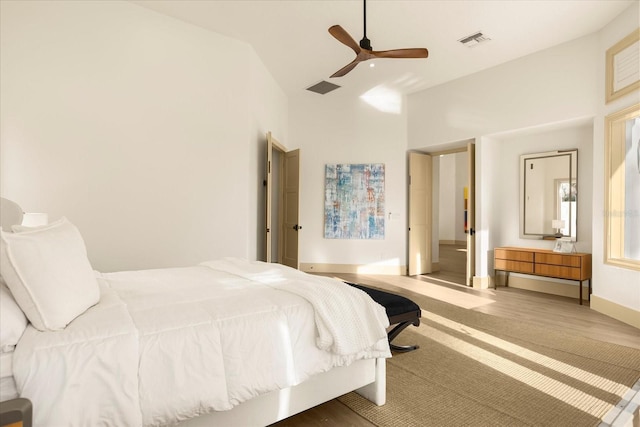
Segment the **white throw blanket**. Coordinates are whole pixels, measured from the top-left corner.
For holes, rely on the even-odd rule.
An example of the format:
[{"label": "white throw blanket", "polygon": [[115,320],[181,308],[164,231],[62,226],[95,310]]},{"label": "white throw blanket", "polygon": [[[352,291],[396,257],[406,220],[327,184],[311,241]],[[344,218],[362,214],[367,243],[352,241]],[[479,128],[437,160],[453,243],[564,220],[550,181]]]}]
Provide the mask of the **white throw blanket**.
[{"label": "white throw blanket", "polygon": [[317,344],[319,348],[340,355],[354,354],[370,348],[372,343],[386,337],[385,329],[389,324],[385,308],[374,302],[365,292],[328,277],[310,275],[279,264],[249,261],[233,258],[226,258],[207,262],[201,264],[213,269],[231,274],[277,289],[293,293],[306,299],[314,307],[316,324],[318,331]]}]

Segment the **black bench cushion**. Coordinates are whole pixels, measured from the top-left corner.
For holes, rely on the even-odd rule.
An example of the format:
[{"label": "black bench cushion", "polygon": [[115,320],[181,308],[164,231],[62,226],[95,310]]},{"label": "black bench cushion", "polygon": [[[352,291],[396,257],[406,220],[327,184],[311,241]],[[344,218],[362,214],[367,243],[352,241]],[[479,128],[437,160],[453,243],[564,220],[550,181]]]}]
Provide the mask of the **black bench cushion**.
[{"label": "black bench cushion", "polygon": [[421,314],[421,310],[419,306],[409,299],[402,296],[376,289],[352,283],[344,282],[350,285],[365,292],[377,303],[385,307],[387,316],[389,320],[390,325],[396,325],[387,332],[390,349],[399,352],[407,352],[419,349],[418,345],[401,346],[392,344],[392,341],[396,338],[398,334],[410,325],[419,326]]},{"label": "black bench cushion", "polygon": [[409,299],[399,295],[364,286],[351,283],[347,283],[365,292],[375,301],[386,309],[386,314],[390,319],[400,315],[415,311],[419,312],[418,317],[420,317],[420,308],[416,303]]}]

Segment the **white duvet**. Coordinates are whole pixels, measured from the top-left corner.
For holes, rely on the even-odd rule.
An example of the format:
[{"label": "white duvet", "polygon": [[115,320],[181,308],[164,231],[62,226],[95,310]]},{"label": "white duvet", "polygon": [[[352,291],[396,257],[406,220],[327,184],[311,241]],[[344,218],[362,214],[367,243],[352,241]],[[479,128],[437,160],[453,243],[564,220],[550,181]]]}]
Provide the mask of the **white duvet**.
[{"label": "white duvet", "polygon": [[390,356],[385,329],[389,325],[384,309],[362,292],[331,279],[308,275],[281,265],[226,259],[192,267],[99,274],[101,297],[100,303],[77,318],[63,331],[41,332],[29,326],[16,347],[13,363],[13,372],[20,395],[31,399],[34,405],[34,426],[77,426],[112,425],[116,426],[167,425],[211,411],[226,410],[257,395],[298,384],[315,374],[365,358]]}]

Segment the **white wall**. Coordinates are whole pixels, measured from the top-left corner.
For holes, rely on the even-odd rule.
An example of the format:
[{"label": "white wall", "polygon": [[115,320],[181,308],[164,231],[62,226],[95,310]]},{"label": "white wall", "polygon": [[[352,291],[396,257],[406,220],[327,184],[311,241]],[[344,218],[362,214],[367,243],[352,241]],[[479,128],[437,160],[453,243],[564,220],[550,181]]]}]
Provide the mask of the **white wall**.
[{"label": "white wall", "polygon": [[499,178],[493,180],[492,195],[482,204],[489,203],[493,207],[488,231],[495,230],[499,235],[493,240],[494,246],[517,246],[553,249],[554,241],[524,239],[520,238],[520,155],[559,150],[578,149],[578,224],[576,248],[582,252],[591,252],[592,244],[593,186],[590,171],[593,160],[593,127],[590,122],[578,124],[569,122],[565,128],[548,130],[542,129],[535,133],[514,134],[506,136],[494,136],[491,142],[482,142],[485,157],[492,157],[492,162],[499,167],[492,172]]},{"label": "white wall", "polygon": [[604,84],[597,79],[596,66],[600,59],[597,50],[597,35],[590,35],[444,84],[409,96],[408,101],[408,134],[409,148],[420,149],[445,143],[464,140],[506,131],[563,121],[580,117],[594,117],[597,101],[595,90]]},{"label": "white wall", "polygon": [[27,211],[45,211],[52,220],[65,215],[81,229],[94,268],[104,271],[186,265],[225,255],[256,257],[262,175],[259,168],[265,131],[272,130],[282,139],[286,138],[287,99],[265,69],[250,46],[125,2],[1,2],[0,100],[1,104],[1,195],[16,201]]},{"label": "white wall", "polygon": [[[494,235],[502,235],[514,229],[507,224],[497,224],[498,230],[491,223],[491,218],[496,217],[487,212],[497,212],[497,207],[491,205],[495,191],[488,186],[500,185],[503,179],[513,179],[517,186],[517,174],[510,178],[498,173],[507,162],[501,160],[501,152],[494,152],[491,146],[483,147],[493,141],[492,136],[514,131],[535,131],[536,127],[560,123],[584,122],[596,115],[597,94],[594,88],[598,87],[596,70],[599,58],[597,54],[597,35],[593,34],[444,84],[408,96],[408,136],[409,148],[437,151],[439,145],[469,139],[476,139],[476,244],[476,276],[488,275],[488,261],[492,257],[486,252],[493,249]],[[509,221],[518,221],[518,206],[515,198],[515,204]]]},{"label": "white wall", "polygon": [[[544,151],[558,149],[533,140],[512,144],[502,133],[517,130],[524,136],[558,124],[586,145],[579,145],[580,206],[577,249],[593,253],[593,296],[640,312],[640,272],[605,265],[603,251],[604,116],[639,101],[637,92],[608,105],[604,101],[604,61],[606,49],[638,27],[638,3],[634,3],[600,32],[409,96],[408,137],[409,149],[435,149],[437,145],[469,138],[477,138],[476,176],[477,190],[476,201],[477,239],[476,276],[486,276],[492,267],[490,251],[499,245],[545,246],[548,242],[519,239],[518,227],[518,197],[505,197],[505,194],[517,194],[518,172],[516,159],[523,143],[529,151]],[[594,132],[589,136],[589,126],[584,123],[591,123]],[[593,176],[590,186],[585,181]]]},{"label": "white wall", "polygon": [[604,142],[605,138],[604,117],[632,105],[640,102],[640,95],[637,91],[621,98],[609,104],[605,104],[604,84],[605,78],[605,64],[604,60],[606,50],[630,33],[639,26],[640,7],[637,1],[632,6],[621,14],[599,33],[598,52],[600,60],[597,67],[598,82],[602,83],[597,86],[598,110],[594,128],[594,147],[592,171],[593,181],[593,202],[594,208],[592,230],[594,240],[593,251],[593,284],[594,294],[603,299],[635,310],[640,312],[640,272],[604,264],[604,191]]},{"label": "white wall", "polygon": [[[339,89],[326,95],[306,93],[295,99],[290,99],[289,140],[301,149],[300,218],[301,225],[299,259],[303,263],[366,265],[380,263],[386,265],[406,265],[406,204],[407,174],[406,105],[398,114],[379,111],[359,98],[341,94]],[[384,240],[345,240],[324,238],[324,166],[329,163],[385,163],[385,201],[386,219]],[[389,220],[389,212],[395,219]]]},{"label": "white wall", "polygon": [[[288,140],[288,98],[252,49],[249,56],[251,63],[250,67],[249,94],[247,101],[250,111],[249,122],[245,124],[249,132],[248,138],[250,151],[248,161],[249,188],[246,194],[249,208],[248,237],[245,242],[248,259],[265,260],[266,200],[266,192],[263,182],[266,178],[266,132],[271,131],[274,138],[285,145]],[[230,152],[234,156],[240,153]],[[226,84],[223,80],[219,84]],[[244,78],[240,73],[239,78]],[[242,80],[237,82],[242,85]]]},{"label": "white wall", "polygon": [[[519,239],[518,222],[518,198],[512,198],[515,204],[506,213],[506,222],[493,222],[497,212],[504,212],[492,203],[501,197],[499,190],[486,186],[514,185],[513,194],[518,194],[518,154],[510,164],[509,155],[493,149],[490,143],[496,141],[494,136],[516,131],[521,134],[536,133],[536,128],[565,123],[565,127],[585,122],[596,115],[597,96],[596,91],[597,35],[590,35],[415,94],[408,96],[408,132],[409,148],[437,151],[439,145],[467,139],[476,139],[477,156],[476,161],[476,276],[485,276],[492,270],[490,253],[500,240],[493,235],[504,235]],[[540,144],[534,142],[530,152],[545,151]],[[509,167],[515,168],[515,175],[497,173]],[[589,157],[579,156],[583,161]]]}]

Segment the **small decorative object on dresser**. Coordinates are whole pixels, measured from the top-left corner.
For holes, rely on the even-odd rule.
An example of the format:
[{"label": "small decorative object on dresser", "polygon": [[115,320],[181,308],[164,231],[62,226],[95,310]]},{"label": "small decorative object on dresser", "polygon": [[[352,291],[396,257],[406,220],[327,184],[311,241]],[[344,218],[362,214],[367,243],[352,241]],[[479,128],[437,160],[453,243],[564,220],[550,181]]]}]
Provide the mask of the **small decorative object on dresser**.
[{"label": "small decorative object on dresser", "polygon": [[564,253],[576,253],[575,244],[574,242],[569,239],[563,238],[556,240],[555,246],[554,247],[553,252]]},{"label": "small decorative object on dresser", "polygon": [[582,306],[582,282],[587,280],[589,289],[587,298],[591,293],[591,283],[592,267],[591,254],[585,253],[558,253],[550,250],[530,248],[510,247],[500,247],[494,249],[494,272],[496,280],[493,284],[497,290],[497,271],[505,271],[505,286],[508,286],[508,280],[510,272],[579,281],[579,302]]}]

